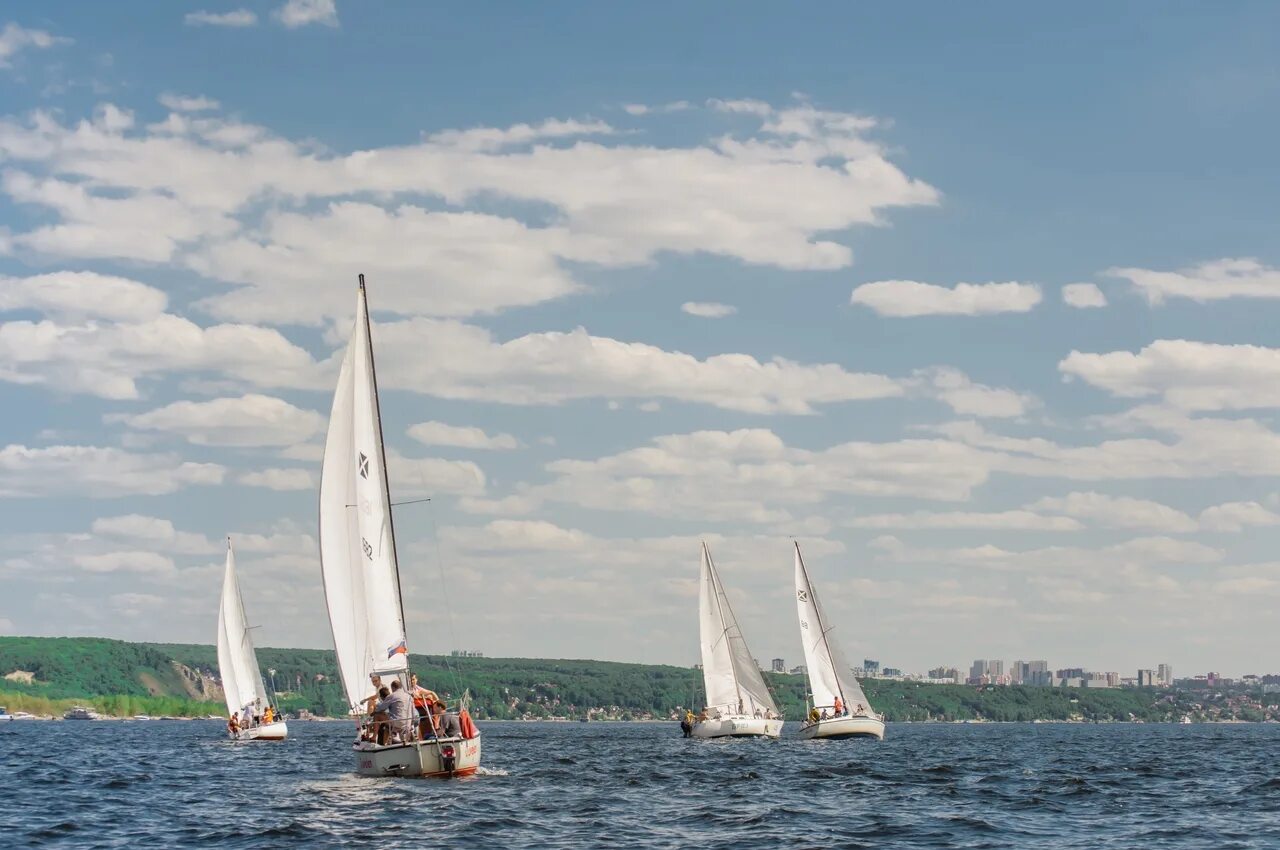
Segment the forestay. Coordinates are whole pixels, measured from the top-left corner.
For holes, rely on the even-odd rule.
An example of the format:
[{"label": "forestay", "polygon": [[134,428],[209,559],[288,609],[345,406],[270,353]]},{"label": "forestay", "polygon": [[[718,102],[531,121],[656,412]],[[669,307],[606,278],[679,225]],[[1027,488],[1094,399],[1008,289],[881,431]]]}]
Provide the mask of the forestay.
[{"label": "forestay", "polygon": [[218,620],[217,650],[219,673],[229,714],[239,714],[244,707],[256,702],[259,709],[268,704],[268,700],[247,622],[237,576],[232,545],[228,539],[225,571]]},{"label": "forestay", "polygon": [[777,714],[777,708],[765,685],[760,670],[747,646],[706,546],[703,542],[702,551],[700,593],[700,633],[704,683],[708,706],[729,714],[743,712],[752,716],[757,709]]},{"label": "forestay", "polygon": [[358,294],[356,320],[342,364],[332,407],[322,466],[319,530],[323,582],[341,678],[352,712],[372,691],[369,674],[403,671],[407,665],[407,650],[389,502],[366,300],[362,281]]},{"label": "forestay", "polygon": [[795,582],[801,638],[803,646],[809,684],[814,706],[830,708],[834,706],[836,696],[840,697],[843,705],[852,711],[859,705],[869,708],[868,701],[832,633],[834,628],[825,617],[817,595],[809,578],[797,543],[795,549]]}]

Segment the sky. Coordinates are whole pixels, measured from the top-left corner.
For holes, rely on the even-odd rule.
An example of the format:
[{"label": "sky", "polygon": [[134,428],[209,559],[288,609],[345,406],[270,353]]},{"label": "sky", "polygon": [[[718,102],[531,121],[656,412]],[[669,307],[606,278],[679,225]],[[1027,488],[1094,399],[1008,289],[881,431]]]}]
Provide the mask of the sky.
[{"label": "sky", "polygon": [[1068,13],[1018,4],[643,4],[352,3],[327,1],[45,3],[0,18],[0,633],[212,643],[226,536],[231,536],[258,645],[330,647],[315,536],[319,460],[337,368],[353,320],[356,274],[367,275],[393,499],[396,522],[411,650],[695,664],[698,542],[707,540],[755,655],[800,663],[790,552],[795,539],[848,655],[914,671],[996,657],[1123,673],[1171,662],[1179,675],[1280,671],[1280,422],[1280,167],[1280,9],[1273,4],[1087,4]]}]

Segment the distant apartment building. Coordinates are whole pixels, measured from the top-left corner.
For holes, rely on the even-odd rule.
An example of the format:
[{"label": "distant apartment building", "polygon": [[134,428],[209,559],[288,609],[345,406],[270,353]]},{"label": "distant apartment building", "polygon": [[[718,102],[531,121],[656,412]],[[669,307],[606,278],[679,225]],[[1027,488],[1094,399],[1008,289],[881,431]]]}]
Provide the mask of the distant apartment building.
[{"label": "distant apartment building", "polygon": [[1083,679],[1086,675],[1086,671],[1082,668],[1064,668],[1056,671],[1055,675],[1059,679]]},{"label": "distant apartment building", "polygon": [[960,672],[955,667],[938,667],[929,670],[927,676],[929,679],[959,683],[961,680]]},{"label": "distant apartment building", "polygon": [[872,659],[864,659],[863,667],[864,674],[869,677],[875,677],[879,675],[880,671],[880,662]]},{"label": "distant apartment building", "polygon": [[981,683],[986,675],[988,661],[984,659],[975,659],[971,665],[968,680],[973,683]]},{"label": "distant apartment building", "polygon": [[1138,687],[1151,687],[1155,686],[1155,671],[1148,669],[1138,669]]},{"label": "distant apartment building", "polygon": [[1004,676],[1004,662],[1000,660],[992,660],[976,659],[971,666],[968,682],[972,684],[1007,684],[1008,680]]},{"label": "distant apartment building", "polygon": [[772,671],[776,673],[786,673],[786,667],[784,659],[780,658],[774,658],[771,663]]},{"label": "distant apartment building", "polygon": [[1023,661],[1014,661],[1010,672],[1010,683],[1015,684],[1042,686],[1052,686],[1053,678],[1049,670],[1047,661],[1043,660]]},{"label": "distant apartment building", "polygon": [[902,678],[903,674],[900,668],[884,667],[881,672],[882,677],[893,678]]},{"label": "distant apartment building", "polygon": [[1164,687],[1172,687],[1174,682],[1173,677],[1173,670],[1171,665],[1166,663],[1160,663],[1157,669],[1157,679],[1159,684]]},{"label": "distant apartment building", "polygon": [[790,669],[790,674],[795,675],[805,675],[807,672],[807,667],[804,665],[798,665]]},{"label": "distant apartment building", "polygon": [[479,658],[484,657],[483,652],[468,650],[459,650],[455,649],[450,652],[451,657],[470,658]]}]

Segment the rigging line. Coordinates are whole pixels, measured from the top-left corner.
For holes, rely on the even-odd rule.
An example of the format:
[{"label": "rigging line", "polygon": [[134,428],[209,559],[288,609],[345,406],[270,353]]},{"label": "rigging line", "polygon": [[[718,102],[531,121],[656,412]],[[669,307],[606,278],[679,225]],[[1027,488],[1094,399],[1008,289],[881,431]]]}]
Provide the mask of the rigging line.
[{"label": "rigging line", "polygon": [[[451,603],[448,593],[448,583],[446,578],[434,511],[429,511],[430,524],[439,575],[440,592],[443,599],[445,608],[450,640],[454,647],[458,645]],[[453,680],[454,687],[459,693],[459,701],[463,697],[460,671],[451,664],[448,656],[442,653],[443,664]]]}]

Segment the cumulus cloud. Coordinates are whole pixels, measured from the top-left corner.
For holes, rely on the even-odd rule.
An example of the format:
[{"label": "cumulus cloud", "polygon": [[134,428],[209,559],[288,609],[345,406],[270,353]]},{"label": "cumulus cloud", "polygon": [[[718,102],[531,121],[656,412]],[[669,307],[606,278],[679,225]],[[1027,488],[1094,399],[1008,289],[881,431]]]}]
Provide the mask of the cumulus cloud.
[{"label": "cumulus cloud", "polygon": [[120,551],[100,554],[83,554],[73,555],[71,559],[75,565],[88,572],[101,573],[132,572],[137,573],[170,573],[176,569],[172,558],[150,551]]},{"label": "cumulus cloud", "polygon": [[25,277],[0,277],[0,312],[24,310],[31,310],[66,319],[100,318],[116,321],[141,321],[156,318],[165,312],[167,297],[159,290],[130,279],[87,271],[73,272],[62,271]]},{"label": "cumulus cloud", "polygon": [[168,93],[159,96],[158,101],[167,108],[179,112],[199,112],[219,109],[219,101],[203,96],[185,96]]},{"label": "cumulus cloud", "polygon": [[248,394],[240,397],[221,398],[203,402],[179,401],[154,410],[136,414],[112,415],[107,421],[120,421],[135,429],[157,431],[178,435],[197,445],[220,446],[291,446],[324,432],[327,419],[316,411],[300,409],[279,398],[255,394]]},{"label": "cumulus cloud", "polygon": [[424,497],[433,497],[445,494],[475,496],[485,492],[486,477],[480,467],[473,462],[449,460],[436,458],[409,458],[396,451],[387,449],[388,479],[393,500]]},{"label": "cumulus cloud", "polygon": [[1101,289],[1094,284],[1085,282],[1063,285],[1061,292],[1063,302],[1072,307],[1083,309],[1105,307],[1108,303]]},{"label": "cumulus cloud", "polygon": [[860,285],[853,290],[850,300],[852,304],[866,306],[883,316],[896,317],[914,317],[932,315],[956,315],[971,316],[1028,312],[1040,303],[1042,297],[1039,286],[1014,282],[977,284],[961,283],[952,288],[906,280],[885,280]]},{"label": "cumulus cloud", "polygon": [[1239,410],[1280,406],[1280,349],[1244,344],[1222,344],[1175,339],[1156,341],[1136,352],[1085,353],[1073,350],[1057,367],[1066,376],[1081,379],[1118,397],[1131,398],[1158,396],[1168,405],[1186,411]]},{"label": "cumulus cloud", "polygon": [[737,313],[737,308],[726,304],[711,302],[684,302],[681,307],[682,312],[694,316],[706,318],[722,318]]},{"label": "cumulus cloud", "polygon": [[753,413],[807,414],[813,412],[814,405],[899,396],[905,392],[899,383],[885,376],[847,371],[838,364],[801,364],[780,358],[762,362],[747,354],[723,354],[702,359],[648,345],[589,335],[586,331],[533,333],[505,342],[496,342],[488,331],[472,325],[439,320],[419,319],[378,325],[376,332],[379,348],[379,379],[389,385],[448,398],[487,400],[511,404],[556,404],[579,398],[667,398]]},{"label": "cumulus cloud", "polygon": [[161,518],[136,514],[100,518],[94,520],[91,526],[93,534],[108,538],[144,544],[151,548],[170,553],[200,555],[213,554],[220,551],[220,547],[201,534],[178,530],[170,520]]},{"label": "cumulus cloud", "polygon": [[222,483],[226,469],[218,464],[183,461],[173,454],[135,453],[108,447],[63,445],[38,448],[12,444],[0,449],[0,498],[61,496],[105,498],[133,495],[164,495],[192,485],[216,485]]},{"label": "cumulus cloud", "polygon": [[335,0],[289,0],[272,14],[286,27],[292,29],[313,24],[319,24],[336,28],[338,21]]},{"label": "cumulus cloud", "polygon": [[490,435],[478,427],[466,426],[455,426],[436,421],[430,421],[416,424],[408,428],[406,434],[424,445],[439,445],[473,449],[506,450],[518,448],[520,444],[516,438],[509,434],[502,433]]},{"label": "cumulus cloud", "polygon": [[1008,389],[991,387],[974,382],[958,370],[947,367],[936,367],[930,370],[922,370],[915,373],[930,384],[938,399],[949,406],[957,415],[990,418],[1012,418],[1024,416],[1037,402],[1034,397]]},{"label": "cumulus cloud", "polygon": [[1029,509],[1057,513],[1109,528],[1139,529],[1171,533],[1192,532],[1198,529],[1197,521],[1183,512],[1157,502],[1130,497],[1112,496],[1095,492],[1073,492],[1061,497],[1045,497],[1027,506]]},{"label": "cumulus cloud", "polygon": [[254,26],[257,22],[257,17],[255,13],[246,9],[237,9],[229,12],[221,13],[210,12],[202,10],[188,13],[184,16],[184,23],[189,26],[212,26],[238,28]]},{"label": "cumulus cloud", "polygon": [[1266,527],[1280,525],[1280,515],[1253,501],[1226,503],[1208,508],[1200,513],[1199,522],[1202,528],[1212,531],[1239,532],[1248,527]]},{"label": "cumulus cloud", "polygon": [[27,48],[46,49],[61,44],[71,43],[70,39],[55,36],[43,30],[25,28],[11,21],[0,30],[0,69],[9,67],[14,56]]},{"label": "cumulus cloud", "polygon": [[262,487],[267,489],[279,491],[295,491],[312,489],[318,484],[311,472],[305,469],[295,468],[266,468],[258,470],[245,472],[237,476],[236,481],[246,486]]},{"label": "cumulus cloud", "polygon": [[1011,510],[1007,511],[985,513],[977,512],[936,512],[920,511],[908,514],[882,514],[857,517],[845,522],[846,527],[869,529],[912,529],[1054,531],[1076,531],[1085,527],[1071,517],[1049,516],[1026,510]]},{"label": "cumulus cloud", "polygon": [[1127,280],[1154,306],[1172,298],[1185,298],[1201,303],[1232,298],[1280,298],[1280,270],[1263,264],[1252,258],[1234,259],[1226,258],[1171,272],[1129,267],[1117,267],[1106,270],[1108,275]]},{"label": "cumulus cloud", "polygon": [[[704,253],[788,269],[837,269],[853,261],[850,249],[825,235],[881,223],[887,209],[938,203],[937,190],[899,171],[872,136],[875,119],[801,106],[746,113],[755,129],[680,147],[645,146],[622,134],[607,144],[592,140],[613,130],[595,120],[551,120],[498,128],[440,130],[410,144],[346,153],[324,153],[256,127],[213,116],[174,113],[160,125],[136,130],[128,113],[106,106],[92,120],[66,125],[49,113],[35,113],[28,122],[0,121],[0,152],[11,164],[6,190],[17,200],[50,210],[56,221],[11,236],[14,247],[56,256],[105,257],[180,264],[240,287],[209,301],[220,316],[253,321],[316,322],[349,314],[350,299],[343,289],[315,285],[363,266],[378,289],[374,308],[412,314],[469,315],[558,298],[583,288],[569,270],[578,263],[613,268],[647,263],[660,253]],[[547,210],[550,214],[527,219],[460,209],[474,200],[493,197]],[[447,202],[448,211],[406,203],[422,195]]]}]

